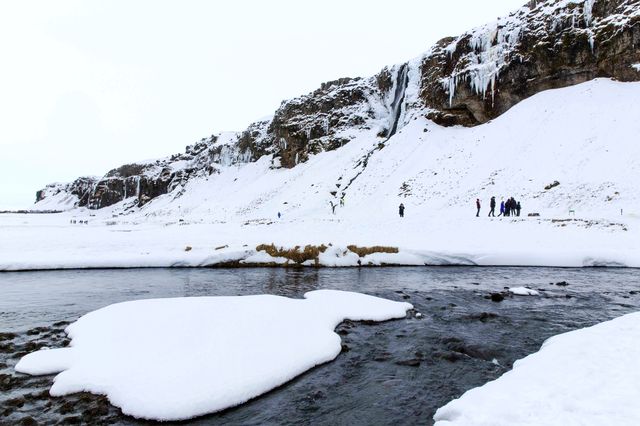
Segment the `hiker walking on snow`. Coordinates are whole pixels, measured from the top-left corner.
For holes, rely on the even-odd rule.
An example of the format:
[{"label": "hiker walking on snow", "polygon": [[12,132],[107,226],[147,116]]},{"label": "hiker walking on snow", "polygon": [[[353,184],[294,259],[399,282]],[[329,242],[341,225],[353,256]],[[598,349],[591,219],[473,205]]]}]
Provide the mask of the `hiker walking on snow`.
[{"label": "hiker walking on snow", "polygon": [[476,217],[479,217],[480,210],[481,208],[481,204],[479,199],[480,198],[476,199],[476,203],[477,211]]},{"label": "hiker walking on snow", "polygon": [[399,215],[402,219],[404,217],[404,213],[405,207],[402,203],[399,206]]},{"label": "hiker walking on snow", "polygon": [[518,201],[516,205],[516,213],[519,218],[521,210],[521,205],[519,201]]},{"label": "hiker walking on snow", "polygon": [[495,211],[496,203],[495,196],[492,196],[490,202],[490,211],[488,215],[490,218],[491,216],[495,217]]},{"label": "hiker walking on snow", "polygon": [[500,212],[498,216],[499,217],[505,215],[505,204],[504,200],[501,200],[500,208]]}]

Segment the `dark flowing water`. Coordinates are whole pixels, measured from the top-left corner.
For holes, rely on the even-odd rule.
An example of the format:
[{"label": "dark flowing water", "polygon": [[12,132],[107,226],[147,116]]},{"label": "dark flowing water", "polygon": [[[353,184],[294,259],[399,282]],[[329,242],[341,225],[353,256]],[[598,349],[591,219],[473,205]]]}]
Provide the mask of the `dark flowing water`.
[{"label": "dark flowing water", "polygon": [[[538,350],[543,341],[551,336],[614,318],[640,309],[640,271],[625,269],[484,268],[467,267],[436,268],[306,269],[157,269],[64,271],[0,273],[0,424],[69,424],[73,423],[132,424],[146,423],[123,415],[103,397],[83,393],[60,398],[49,397],[48,391],[54,376],[33,377],[16,373],[12,368],[23,354],[43,346],[58,347],[68,344],[63,330],[67,323],[92,310],[117,302],[136,299],[184,296],[270,294],[299,298],[309,290],[327,288],[356,291],[392,299],[410,301],[424,317],[408,316],[404,319],[377,324],[344,323],[337,329],[343,340],[343,352],[334,361],[315,368],[283,386],[244,405],[183,423],[196,424],[309,424],[318,425],[431,424],[435,410],[468,390],[496,378],[510,369],[514,361]],[[507,297],[500,303],[486,298],[493,293],[502,292],[506,286],[528,286],[542,291],[539,297]],[[567,286],[555,285],[566,280]]]}]

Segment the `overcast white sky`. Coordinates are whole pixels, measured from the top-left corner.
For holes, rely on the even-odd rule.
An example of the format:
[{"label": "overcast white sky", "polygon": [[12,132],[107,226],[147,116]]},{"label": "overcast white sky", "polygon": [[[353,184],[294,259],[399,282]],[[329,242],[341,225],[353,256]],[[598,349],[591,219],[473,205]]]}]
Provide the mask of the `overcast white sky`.
[{"label": "overcast white sky", "polygon": [[29,206],[35,200],[35,191],[53,181],[70,181],[81,175],[100,175],[123,163],[175,153],[204,136],[226,130],[241,130],[254,120],[272,113],[282,100],[313,91],[322,82],[345,76],[372,76],[384,66],[405,61],[416,56],[444,36],[456,35],[517,9],[527,0],[348,0],[299,1],[293,0],[177,1],[143,0],[105,1],[57,1],[3,0],[0,4],[0,208]]}]

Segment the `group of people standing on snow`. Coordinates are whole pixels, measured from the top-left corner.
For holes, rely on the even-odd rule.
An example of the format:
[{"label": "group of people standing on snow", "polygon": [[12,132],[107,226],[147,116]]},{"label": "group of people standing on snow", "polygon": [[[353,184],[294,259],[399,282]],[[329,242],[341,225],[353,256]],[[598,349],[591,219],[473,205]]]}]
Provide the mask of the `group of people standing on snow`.
[{"label": "group of people standing on snow", "polygon": [[[504,216],[510,216],[519,217],[521,212],[521,204],[518,200],[517,202],[514,197],[509,197],[505,202],[503,198],[500,204],[500,212],[497,217]],[[491,217],[496,217],[495,213],[496,205],[496,201],[495,196],[492,196],[490,200],[490,210],[488,216]],[[403,203],[399,205],[398,211],[400,218],[404,217],[405,207]],[[479,217],[481,209],[481,202],[479,198],[476,201],[476,206],[477,210],[476,217]]]},{"label": "group of people standing on snow", "polygon": [[[508,217],[511,216],[520,216],[521,210],[521,203],[513,197],[509,197],[505,202],[503,198],[500,204],[500,211],[497,217],[504,216]],[[488,216],[491,217],[495,217],[496,201],[495,196],[492,196],[490,200],[490,210]],[[399,217],[404,218],[405,207],[403,203],[401,203],[398,208]],[[479,198],[476,201],[477,212],[475,217],[479,217],[481,209],[481,202]],[[333,214],[335,214],[335,208],[339,205],[330,200],[330,204]],[[344,195],[340,200],[340,207],[344,207]],[[278,212],[278,218],[282,217],[281,216],[280,212]]]},{"label": "group of people standing on snow", "polygon": [[[506,200],[506,203],[503,198],[500,204],[500,211],[497,217],[504,216],[508,217],[511,216],[520,216],[521,210],[521,204],[518,200],[517,202],[514,197],[511,197]],[[496,205],[496,201],[495,196],[492,196],[490,202],[490,210],[488,216],[491,217],[496,217],[495,212]],[[477,211],[476,217],[479,217],[480,212],[481,208],[481,204],[480,199],[476,199],[476,203]]]}]

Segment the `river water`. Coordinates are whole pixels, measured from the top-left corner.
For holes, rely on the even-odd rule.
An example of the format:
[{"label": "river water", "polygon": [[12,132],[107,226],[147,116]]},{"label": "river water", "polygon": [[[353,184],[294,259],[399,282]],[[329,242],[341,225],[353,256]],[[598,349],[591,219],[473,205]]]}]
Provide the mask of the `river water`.
[{"label": "river water", "polygon": [[[82,393],[60,398],[49,397],[48,391],[54,376],[33,377],[16,373],[12,368],[23,354],[43,346],[58,347],[68,344],[63,330],[68,323],[88,312],[113,303],[135,299],[188,296],[271,294],[300,298],[307,291],[324,288],[354,291],[412,303],[423,316],[408,315],[405,319],[376,324],[344,323],[337,330],[343,341],[343,352],[332,362],[317,367],[279,388],[241,406],[184,423],[190,424],[321,425],[431,424],[435,410],[466,391],[498,377],[510,369],[514,361],[538,350],[543,341],[553,335],[592,325],[640,309],[640,272],[631,269],[483,268],[473,267],[301,269],[267,268],[243,269],[162,269],[84,270],[0,273],[0,424],[70,424],[74,423],[133,424],[147,423],[123,415],[103,397]],[[493,302],[488,296],[516,286],[527,286],[541,291],[541,296],[506,296],[502,302]]]}]

